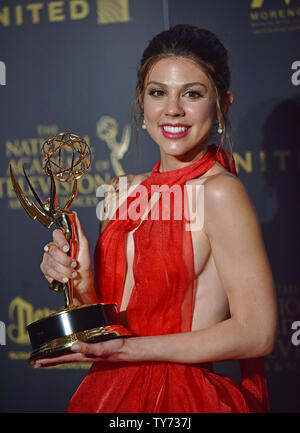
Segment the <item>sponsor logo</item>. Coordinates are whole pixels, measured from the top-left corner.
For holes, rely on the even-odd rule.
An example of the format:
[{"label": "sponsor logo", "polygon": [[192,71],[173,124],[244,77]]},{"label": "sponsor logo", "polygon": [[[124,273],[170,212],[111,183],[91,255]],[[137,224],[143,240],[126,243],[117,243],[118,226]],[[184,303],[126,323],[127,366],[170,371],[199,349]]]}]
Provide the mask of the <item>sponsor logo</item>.
[{"label": "sponsor logo", "polygon": [[129,22],[131,20],[130,13],[129,0],[95,0],[97,1],[81,0],[43,1],[36,3],[28,1],[12,6],[8,0],[6,0],[7,4],[0,7],[0,27],[21,26],[30,23],[34,25],[45,24],[45,22],[52,23],[59,23],[67,21],[79,22],[96,17],[95,24],[109,24]]},{"label": "sponsor logo", "polygon": [[291,283],[276,283],[276,290],[278,305],[278,323],[276,339],[273,351],[266,359],[266,367],[269,372],[273,372],[277,374],[288,372],[296,373],[299,367],[300,353],[300,321],[295,321],[300,316],[300,300],[299,296],[300,292],[300,288],[299,283],[289,282]]},{"label": "sponsor logo", "polygon": [[123,129],[121,138],[118,140],[119,127],[118,123],[116,119],[110,116],[102,116],[97,123],[96,129],[98,137],[105,142],[110,152],[110,157],[111,165],[114,171],[115,175],[120,176],[126,174],[121,164],[121,161],[128,149],[129,149],[131,136],[131,128],[129,124],[126,124]]},{"label": "sponsor logo", "polygon": [[281,31],[291,31],[300,29],[300,0],[252,0],[250,7],[250,25],[254,34],[267,33],[271,33]]},{"label": "sponsor logo", "polygon": [[[11,163],[17,178],[19,184],[29,200],[34,199],[33,195],[24,178],[23,168],[23,164],[34,188],[40,197],[49,197],[50,187],[49,180],[45,174],[40,161],[40,153],[41,147],[45,140],[58,133],[58,125],[53,124],[49,125],[37,125],[37,132],[30,137],[14,138],[5,139],[2,145],[2,159],[7,161],[6,173],[0,177],[0,199],[7,200],[7,207],[12,210],[17,210],[22,209],[21,205],[13,189],[9,173],[9,164]],[[73,207],[95,207],[99,201],[95,196],[95,192],[98,186],[104,183],[108,183],[111,177],[110,170],[110,163],[109,159],[96,159],[96,150],[90,145],[94,157],[92,169],[78,180],[78,193]],[[72,188],[72,183],[56,182],[58,200],[64,201],[70,196]],[[90,144],[90,136],[84,135],[85,140]]]},{"label": "sponsor logo", "polygon": [[5,84],[6,86],[6,66],[4,62],[2,61],[0,61],[0,85],[4,86]]},{"label": "sponsor logo", "polygon": [[6,326],[4,322],[0,321],[0,346],[5,346],[6,344]]},{"label": "sponsor logo", "polygon": [[295,330],[297,331],[292,334],[292,338],[291,340],[293,345],[296,346],[300,345],[300,321],[296,321],[292,323],[291,329]]},{"label": "sponsor logo", "polygon": [[294,86],[296,86],[300,85],[300,61],[294,61],[292,64],[291,69],[296,72],[293,72],[291,77],[291,81]]},{"label": "sponsor logo", "polygon": [[97,0],[97,16],[99,24],[105,24],[114,23],[127,22],[131,20],[129,8],[129,4],[128,0]]},{"label": "sponsor logo", "polygon": [[20,345],[29,345],[29,338],[28,334],[26,330],[26,326],[35,321],[47,316],[53,312],[55,312],[47,308],[39,309],[35,310],[33,304],[23,299],[19,296],[15,297],[9,305],[8,314],[10,322],[7,329],[7,333],[8,337],[11,341]]},{"label": "sponsor logo", "polygon": [[[264,1],[266,0],[252,0],[251,7],[252,8],[259,8],[263,7]],[[282,0],[284,1],[286,5],[290,5],[291,1],[292,0]]]},{"label": "sponsor logo", "polygon": [[[8,309],[9,323],[7,327],[7,336],[10,341],[8,355],[9,359],[12,360],[27,361],[29,358],[31,350],[29,337],[25,327],[35,321],[41,319],[50,315],[55,310],[52,310],[47,307],[35,309],[33,304],[25,300],[21,297],[17,295],[11,302]],[[81,362],[77,363],[63,364],[49,368],[67,369],[86,369],[90,368],[91,363]],[[5,326],[1,325],[4,322],[0,322],[0,334],[1,344],[5,341]],[[14,345],[16,350],[11,350]]]}]

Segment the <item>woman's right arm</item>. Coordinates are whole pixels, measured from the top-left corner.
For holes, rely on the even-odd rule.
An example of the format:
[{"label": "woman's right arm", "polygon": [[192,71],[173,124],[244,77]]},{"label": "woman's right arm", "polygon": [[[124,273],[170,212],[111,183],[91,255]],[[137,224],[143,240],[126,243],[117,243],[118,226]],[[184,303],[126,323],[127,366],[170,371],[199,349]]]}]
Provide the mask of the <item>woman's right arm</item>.
[{"label": "woman's right arm", "polygon": [[74,305],[79,305],[99,302],[94,286],[94,278],[91,269],[91,259],[88,240],[84,233],[79,219],[75,213],[78,236],[78,252],[76,260],[72,258],[68,255],[69,245],[61,229],[53,230],[53,241],[46,245],[40,269],[50,284],[53,280],[66,283],[71,277],[74,282]]}]

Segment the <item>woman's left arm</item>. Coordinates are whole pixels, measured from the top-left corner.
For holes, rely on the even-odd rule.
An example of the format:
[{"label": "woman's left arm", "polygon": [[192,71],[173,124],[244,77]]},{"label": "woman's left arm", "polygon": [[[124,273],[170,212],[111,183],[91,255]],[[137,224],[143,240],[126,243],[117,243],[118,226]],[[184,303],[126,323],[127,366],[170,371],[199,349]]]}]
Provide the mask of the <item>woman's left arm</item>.
[{"label": "woman's left arm", "polygon": [[183,363],[200,363],[265,356],[271,352],[274,344],[277,320],[276,302],[272,275],[266,254],[257,217],[244,187],[240,181],[232,175],[225,173],[208,180],[205,185],[205,195],[204,230],[210,242],[214,260],[218,274],[228,298],[230,311],[230,318],[204,329],[185,333],[111,340],[102,343],[88,344],[81,342],[73,346],[74,353],[57,359],[38,361],[37,366],[63,362],[100,360],[119,361],[165,361]]}]

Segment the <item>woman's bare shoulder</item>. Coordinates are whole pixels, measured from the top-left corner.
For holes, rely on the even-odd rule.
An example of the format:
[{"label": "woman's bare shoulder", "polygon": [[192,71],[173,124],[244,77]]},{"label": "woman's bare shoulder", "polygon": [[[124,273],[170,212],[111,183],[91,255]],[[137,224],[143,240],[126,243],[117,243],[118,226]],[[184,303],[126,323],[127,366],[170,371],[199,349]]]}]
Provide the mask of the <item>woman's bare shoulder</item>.
[{"label": "woman's bare shoulder", "polygon": [[198,185],[202,185],[204,188],[205,199],[215,203],[216,204],[221,203],[222,199],[228,200],[230,201],[236,199],[236,195],[247,195],[246,191],[243,184],[237,176],[231,173],[218,162],[203,175],[188,182],[190,184]]},{"label": "woman's bare shoulder", "polygon": [[243,190],[243,185],[236,175],[231,173],[219,163],[217,161],[213,167],[204,174],[187,182],[190,184],[204,186],[204,190],[205,198],[215,199],[216,201],[220,201],[222,197],[226,196],[226,198],[239,190]]},{"label": "woman's bare shoulder", "polygon": [[247,230],[251,234],[258,233],[259,224],[255,208],[243,182],[236,176],[226,171],[221,171],[209,177],[208,177],[204,186],[204,199],[205,229],[206,233],[212,235],[227,230],[230,226],[232,230],[241,231]]},{"label": "woman's bare shoulder", "polygon": [[245,202],[250,200],[247,192],[245,187],[243,183],[238,177],[231,173],[227,171],[220,171],[220,172],[209,177],[207,179],[205,183],[205,198],[212,204],[219,205],[231,204],[234,202]]}]

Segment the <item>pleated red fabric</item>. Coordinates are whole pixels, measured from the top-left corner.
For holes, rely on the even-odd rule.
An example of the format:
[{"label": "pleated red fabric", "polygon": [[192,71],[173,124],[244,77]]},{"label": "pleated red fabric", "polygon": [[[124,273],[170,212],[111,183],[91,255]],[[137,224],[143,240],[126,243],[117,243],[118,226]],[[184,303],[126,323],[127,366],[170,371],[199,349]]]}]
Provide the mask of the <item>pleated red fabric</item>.
[{"label": "pleated red fabric", "polygon": [[[135,336],[151,336],[191,331],[194,305],[194,259],[191,232],[186,225],[190,223],[187,211],[187,199],[184,193],[184,187],[187,181],[203,175],[218,161],[230,172],[236,174],[233,157],[228,152],[214,145],[210,145],[207,151],[200,160],[184,168],[167,172],[159,173],[160,161],[156,164],[148,178],[134,190],[117,211],[100,236],[94,253],[95,271],[95,278],[102,301],[116,303],[120,309],[126,273],[126,245],[128,233],[135,229],[133,235],[135,250],[133,266],[134,285],[127,308],[127,318],[128,326]],[[268,395],[263,358],[240,360],[242,383],[238,383],[225,376],[213,372],[213,363],[192,365],[167,362],[95,362],[72,398],[68,410],[70,412],[133,413],[184,413],[265,412],[269,410]],[[163,185],[175,191],[179,186],[182,194],[182,201],[179,194],[169,194],[167,201],[162,199],[163,193],[151,210],[151,216],[145,219],[141,218],[153,192],[160,189]],[[178,207],[183,211],[178,216]]]}]

